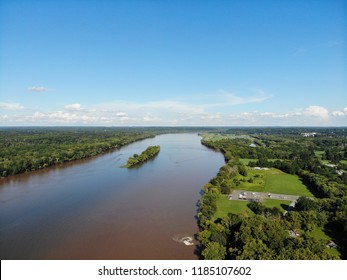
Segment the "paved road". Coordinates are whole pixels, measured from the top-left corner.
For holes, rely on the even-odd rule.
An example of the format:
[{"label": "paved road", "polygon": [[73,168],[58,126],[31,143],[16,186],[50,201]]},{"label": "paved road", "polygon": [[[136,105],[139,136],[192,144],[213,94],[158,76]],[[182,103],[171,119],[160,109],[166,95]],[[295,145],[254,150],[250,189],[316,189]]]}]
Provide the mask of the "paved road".
[{"label": "paved road", "polygon": [[295,201],[300,197],[298,196],[283,194],[277,194],[260,192],[256,192],[241,190],[235,190],[229,195],[228,199],[231,200],[237,200],[254,201],[252,200],[262,201],[265,199],[288,200],[291,201]]}]

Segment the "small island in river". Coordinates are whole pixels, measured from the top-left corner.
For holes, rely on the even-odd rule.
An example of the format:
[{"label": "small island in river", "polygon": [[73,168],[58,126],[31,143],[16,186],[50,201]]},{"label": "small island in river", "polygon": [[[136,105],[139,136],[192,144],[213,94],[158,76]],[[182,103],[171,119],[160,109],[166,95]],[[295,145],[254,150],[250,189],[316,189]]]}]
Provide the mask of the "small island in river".
[{"label": "small island in river", "polygon": [[139,155],[138,154],[134,154],[131,158],[130,156],[129,158],[126,165],[125,165],[121,167],[129,168],[140,165],[152,158],[153,158],[158,154],[160,150],[160,146],[149,146],[148,148]]}]

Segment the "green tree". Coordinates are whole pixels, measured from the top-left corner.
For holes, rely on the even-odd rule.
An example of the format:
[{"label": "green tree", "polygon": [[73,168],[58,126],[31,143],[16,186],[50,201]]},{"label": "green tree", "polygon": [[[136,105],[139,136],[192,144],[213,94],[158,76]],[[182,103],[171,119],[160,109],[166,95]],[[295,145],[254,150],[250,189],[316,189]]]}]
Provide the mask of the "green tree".
[{"label": "green tree", "polygon": [[295,205],[295,209],[298,211],[303,211],[316,210],[318,207],[317,203],[311,198],[303,197],[299,197]]},{"label": "green tree", "polygon": [[217,242],[212,242],[208,243],[204,250],[203,249],[202,254],[206,260],[222,260],[225,258],[226,254],[226,247],[222,245]]},{"label": "green tree", "polygon": [[238,169],[239,174],[245,177],[247,176],[248,172],[247,173],[247,169],[244,165],[240,165],[239,164]]},{"label": "green tree", "polygon": [[262,240],[251,239],[249,242],[247,242],[243,248],[242,253],[236,257],[236,259],[243,260],[270,260],[275,259],[275,255],[273,250],[269,249],[263,242]]}]

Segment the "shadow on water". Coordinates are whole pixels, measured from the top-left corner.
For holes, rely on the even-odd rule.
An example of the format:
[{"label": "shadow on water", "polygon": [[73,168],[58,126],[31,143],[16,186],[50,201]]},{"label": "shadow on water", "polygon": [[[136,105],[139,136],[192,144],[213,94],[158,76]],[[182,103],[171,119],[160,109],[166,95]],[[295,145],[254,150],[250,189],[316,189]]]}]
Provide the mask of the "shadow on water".
[{"label": "shadow on water", "polygon": [[203,249],[204,249],[202,244],[198,241],[198,234],[194,234],[194,237],[196,241],[197,239],[197,244],[195,246],[194,251],[194,255],[198,256],[199,261],[200,260],[203,260],[202,253]]},{"label": "shadow on water", "polygon": [[[194,255],[196,255],[200,261],[201,260],[204,258],[202,256],[203,246],[198,239],[198,233],[196,234],[194,234],[194,239],[196,240],[196,244],[194,250]],[[195,205],[196,209],[196,215],[194,215],[194,217],[198,226],[199,230],[200,229],[200,225],[199,227],[200,221],[198,215],[198,214],[200,210],[200,200],[198,200]],[[199,193],[201,197],[203,193],[203,191],[201,189]]]}]

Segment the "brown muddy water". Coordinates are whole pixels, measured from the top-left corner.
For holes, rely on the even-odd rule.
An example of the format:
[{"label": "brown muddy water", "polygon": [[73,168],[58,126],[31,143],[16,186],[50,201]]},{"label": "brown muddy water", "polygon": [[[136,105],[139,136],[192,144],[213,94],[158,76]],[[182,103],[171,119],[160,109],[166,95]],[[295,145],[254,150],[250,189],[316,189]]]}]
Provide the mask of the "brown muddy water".
[{"label": "brown muddy water", "polygon": [[[199,136],[195,134],[166,134],[131,144],[116,151],[94,158],[0,180],[0,259],[197,259],[194,245],[188,246],[190,240],[198,231],[196,218],[197,208],[196,204],[200,197],[200,190],[217,172],[224,163],[222,155],[201,145]],[[157,157],[138,168],[130,169],[120,168],[132,154],[141,152],[150,145],[161,145],[161,151]],[[198,244],[193,238],[192,243]]]}]

